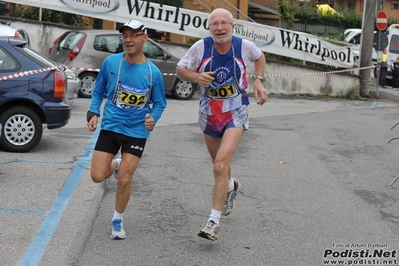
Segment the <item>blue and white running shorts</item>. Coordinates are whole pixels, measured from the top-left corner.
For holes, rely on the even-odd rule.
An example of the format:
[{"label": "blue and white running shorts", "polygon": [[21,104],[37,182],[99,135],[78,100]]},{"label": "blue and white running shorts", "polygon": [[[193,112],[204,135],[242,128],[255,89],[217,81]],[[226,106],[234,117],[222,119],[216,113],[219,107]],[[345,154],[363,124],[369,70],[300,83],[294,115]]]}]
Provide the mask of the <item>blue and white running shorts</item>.
[{"label": "blue and white running shorts", "polygon": [[222,137],[226,129],[235,127],[239,127],[243,126],[244,130],[248,130],[249,126],[248,105],[244,105],[239,108],[230,111],[225,113],[220,113],[212,115],[209,115],[199,112],[199,118],[198,118],[200,129],[206,134],[218,139]]}]

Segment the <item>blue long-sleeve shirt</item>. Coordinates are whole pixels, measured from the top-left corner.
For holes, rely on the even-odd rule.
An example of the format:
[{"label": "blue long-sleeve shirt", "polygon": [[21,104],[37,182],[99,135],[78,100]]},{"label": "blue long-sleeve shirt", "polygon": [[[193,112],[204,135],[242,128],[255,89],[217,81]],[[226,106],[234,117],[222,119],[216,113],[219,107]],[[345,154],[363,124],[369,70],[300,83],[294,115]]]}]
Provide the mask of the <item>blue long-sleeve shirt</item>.
[{"label": "blue long-sleeve shirt", "polygon": [[159,70],[150,60],[141,64],[131,64],[123,59],[124,52],[114,55],[108,56],[104,61],[97,76],[92,95],[92,101],[90,107],[90,111],[97,114],[101,114],[100,108],[105,96],[106,97],[101,125],[101,129],[123,134],[131,137],[142,138],[148,138],[151,132],[145,129],[145,117],[148,112],[153,118],[155,123],[159,120],[167,104],[162,73]]}]

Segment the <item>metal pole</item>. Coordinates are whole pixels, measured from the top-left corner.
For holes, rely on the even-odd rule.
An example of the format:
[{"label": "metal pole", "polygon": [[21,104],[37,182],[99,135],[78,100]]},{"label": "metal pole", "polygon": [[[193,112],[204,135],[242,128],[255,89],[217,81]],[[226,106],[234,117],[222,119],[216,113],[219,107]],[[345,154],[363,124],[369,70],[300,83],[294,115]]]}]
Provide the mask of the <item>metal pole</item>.
[{"label": "metal pole", "polygon": [[[381,31],[379,31],[379,35],[377,49],[378,47],[377,52],[377,64],[381,62],[381,60],[382,52],[380,56],[378,56],[380,52],[381,35]],[[378,69],[377,73],[376,90],[376,96],[379,96],[379,80],[381,68],[381,64],[380,63]]]}]

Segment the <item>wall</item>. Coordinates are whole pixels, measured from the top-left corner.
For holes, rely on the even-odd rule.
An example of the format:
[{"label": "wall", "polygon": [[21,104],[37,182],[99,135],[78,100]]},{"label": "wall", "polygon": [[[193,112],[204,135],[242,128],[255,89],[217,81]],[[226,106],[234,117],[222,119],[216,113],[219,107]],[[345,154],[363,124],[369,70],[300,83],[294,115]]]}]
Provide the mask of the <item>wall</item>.
[{"label": "wall", "polygon": [[[332,71],[321,70],[309,67],[295,65],[268,59],[266,57],[266,74],[267,75],[265,85],[269,93],[285,95],[292,95],[303,94],[320,95],[343,96],[347,91],[360,86],[359,75],[349,74],[349,71],[341,74],[327,73]],[[181,45],[161,44],[172,54],[180,58],[181,58],[189,48]],[[249,66],[247,71],[249,75],[253,75],[253,67]],[[249,79],[249,92],[251,92],[252,79]]]},{"label": "wall", "polygon": [[[321,71],[317,69],[301,66],[296,66],[282,62],[273,61],[267,59],[266,70],[266,74],[271,76],[266,77],[265,85],[268,93],[288,95],[302,94],[321,95],[332,95],[330,96],[344,95],[347,91],[360,86],[359,75],[324,73],[320,73]],[[10,20],[13,18],[7,18],[11,21],[11,26],[18,28],[24,28],[29,34],[31,41],[31,47],[43,55],[47,57],[48,49],[54,40],[64,32],[73,27],[63,26],[52,23],[42,23],[29,21],[15,20]],[[188,49],[188,46],[178,45],[170,43],[161,43],[171,54],[181,58]],[[248,92],[252,93],[252,79],[249,79],[249,85]],[[248,66],[248,74],[253,75],[253,70],[252,66]]]}]

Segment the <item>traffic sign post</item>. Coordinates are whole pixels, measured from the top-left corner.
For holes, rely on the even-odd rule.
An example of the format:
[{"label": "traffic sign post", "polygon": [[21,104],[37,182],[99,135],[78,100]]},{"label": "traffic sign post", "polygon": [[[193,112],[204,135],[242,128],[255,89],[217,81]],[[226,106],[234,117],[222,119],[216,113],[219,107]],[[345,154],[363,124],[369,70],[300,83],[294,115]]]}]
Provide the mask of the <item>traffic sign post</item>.
[{"label": "traffic sign post", "polygon": [[380,31],[379,31],[375,33],[374,32],[373,39],[373,48],[377,51],[381,51],[387,47],[388,45],[388,39],[387,35],[383,33],[382,35]]},{"label": "traffic sign post", "polygon": [[[376,26],[379,31],[378,38],[377,51],[377,55],[380,53],[378,52],[384,49],[381,49],[381,31],[385,30],[387,27],[388,20],[387,18],[387,14],[382,10],[381,10],[377,13],[376,20]],[[377,76],[376,93],[377,97],[379,93],[378,88],[379,90],[379,79],[381,68],[380,66],[378,69]],[[380,62],[380,58],[378,61],[378,65]]]}]

